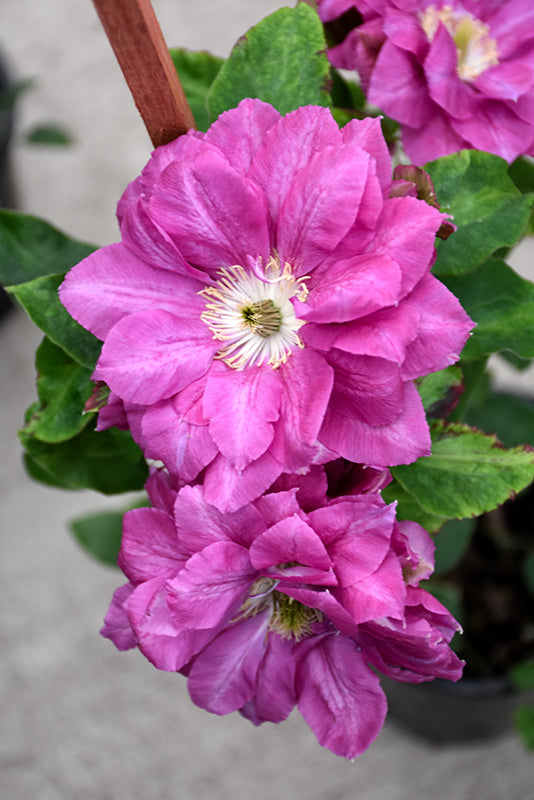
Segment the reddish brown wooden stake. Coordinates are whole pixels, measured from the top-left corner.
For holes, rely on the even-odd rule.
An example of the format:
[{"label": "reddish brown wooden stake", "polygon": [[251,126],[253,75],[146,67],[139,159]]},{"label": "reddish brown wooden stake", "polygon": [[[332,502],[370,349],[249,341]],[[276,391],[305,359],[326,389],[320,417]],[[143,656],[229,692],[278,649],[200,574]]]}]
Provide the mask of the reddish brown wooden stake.
[{"label": "reddish brown wooden stake", "polygon": [[166,144],[196,125],[175,69],[153,9],[150,0],[93,0],[97,12],[154,146]]}]

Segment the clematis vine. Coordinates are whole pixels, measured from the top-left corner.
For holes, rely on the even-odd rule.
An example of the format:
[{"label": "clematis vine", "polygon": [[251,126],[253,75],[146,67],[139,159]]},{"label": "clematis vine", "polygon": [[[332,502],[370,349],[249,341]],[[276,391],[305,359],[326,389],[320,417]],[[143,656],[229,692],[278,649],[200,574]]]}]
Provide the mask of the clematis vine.
[{"label": "clematis vine", "polygon": [[[176,492],[155,472],[147,486],[154,507],[131,510],[125,516],[119,563],[129,582],[116,591],[101,632],[122,650],[137,647],[158,669],[182,672],[187,677],[189,693],[196,704],[218,715],[238,711],[256,724],[283,721],[296,705],[321,744],[336,754],[350,759],[364,751],[379,733],[386,715],[386,700],[373,667],[400,681],[422,682],[438,676],[458,680],[463,664],[447,645],[458,626],[447,610],[418,584],[433,570],[433,544],[430,537],[417,523],[396,521],[394,505],[387,505],[369,484],[367,493],[326,498],[326,475],[320,466],[290,489],[270,492],[235,512],[223,514],[205,501],[201,485],[184,487]],[[301,489],[307,511],[299,504]],[[362,485],[361,475],[351,485]]]},{"label": "clematis vine", "polygon": [[453,295],[429,272],[435,255],[435,237],[446,217],[416,196],[392,197],[391,160],[377,119],[353,121],[340,131],[327,108],[306,106],[282,117],[271,105],[250,98],[224,114],[205,133],[193,132],[157,149],[142,174],[127,188],[117,210],[123,240],[98,251],[68,272],[59,296],[72,316],[105,343],[93,377],[110,387],[112,407],[102,412],[100,425],[127,424],[147,457],[158,460],[185,484],[202,479],[207,500],[222,510],[233,511],[262,494],[283,473],[294,473],[338,457],[379,467],[411,462],[430,451],[429,431],[414,379],[454,363],[473,325]]},{"label": "clematis vine", "polygon": [[[323,22],[330,24],[337,19],[343,30],[340,41],[329,50],[329,57],[336,67],[358,70],[367,99],[401,124],[403,146],[409,158],[418,164],[467,148],[484,150],[512,161],[520,154],[534,154],[534,7],[529,0],[388,0],[319,0],[318,6]],[[348,16],[349,11],[358,12],[360,16]]]}]

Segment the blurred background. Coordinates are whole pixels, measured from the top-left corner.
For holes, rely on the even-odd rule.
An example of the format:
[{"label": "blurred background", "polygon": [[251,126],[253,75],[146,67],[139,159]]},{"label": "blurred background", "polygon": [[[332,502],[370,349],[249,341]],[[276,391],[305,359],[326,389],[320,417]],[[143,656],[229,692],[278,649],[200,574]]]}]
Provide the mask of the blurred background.
[{"label": "blurred background", "polygon": [[[67,520],[90,511],[124,506],[124,497],[111,501],[92,493],[61,492],[33,483],[24,472],[16,433],[26,408],[35,398],[33,356],[41,335],[21,312],[13,311],[0,322],[0,510],[3,604],[0,627],[3,656],[0,671],[0,797],[11,800],[143,800],[147,798],[301,798],[309,800],[401,800],[431,796],[435,800],[524,800],[532,794],[534,762],[513,732],[486,744],[438,745],[413,737],[390,720],[370,750],[350,764],[323,750],[296,711],[285,724],[255,729],[237,714],[219,719],[197,708],[190,702],[183,677],[156,671],[136,650],[121,654],[98,634],[113,591],[121,582],[120,573],[89,560],[66,531]],[[11,155],[16,199],[19,209],[41,216],[72,236],[102,245],[119,239],[114,210],[122,191],[147,162],[151,146],[90,0],[2,0],[0,49],[14,80],[32,82],[18,99]],[[168,45],[204,49],[225,57],[241,33],[283,4],[272,0],[195,0],[153,0]],[[25,136],[34,126],[49,123],[66,129],[74,141],[68,148],[28,144]],[[514,266],[532,277],[532,240],[513,255]],[[504,384],[517,381],[517,374],[502,369],[498,379]],[[533,372],[520,375],[525,389],[534,390]]]}]

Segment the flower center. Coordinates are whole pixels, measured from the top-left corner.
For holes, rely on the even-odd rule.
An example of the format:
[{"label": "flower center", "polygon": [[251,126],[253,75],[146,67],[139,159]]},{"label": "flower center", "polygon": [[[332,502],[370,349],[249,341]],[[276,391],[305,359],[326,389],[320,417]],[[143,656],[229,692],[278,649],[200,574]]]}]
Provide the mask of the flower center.
[{"label": "flower center", "polygon": [[304,636],[312,634],[312,623],[322,621],[322,615],[320,611],[306,606],[294,599],[276,590],[277,580],[266,577],[261,577],[252,586],[249,596],[242,606],[238,618],[247,618],[255,615],[268,607],[273,611],[269,623],[269,630],[283,637],[281,638],[298,640]]},{"label": "flower center", "polygon": [[240,370],[250,366],[261,366],[264,362],[275,368],[285,363],[295,347],[304,348],[297,332],[304,322],[296,317],[291,297],[305,302],[308,292],[304,282],[307,278],[294,279],[290,264],[285,264],[282,271],[276,258],[270,258],[262,278],[247,272],[241,265],[219,270],[217,284],[205,288],[199,293],[208,301],[200,317],[208,326],[216,339],[224,343],[216,356],[231,367]]},{"label": "flower center", "polygon": [[322,612],[304,605],[295,599],[275,590],[273,593],[273,605],[274,609],[269,625],[269,629],[287,639],[293,638],[297,640],[312,633],[312,623],[322,621]]},{"label": "flower center", "polygon": [[439,10],[432,5],[427,7],[421,16],[421,23],[429,42],[433,39],[440,22],[444,24],[455,42],[458,57],[457,72],[460,78],[465,81],[473,81],[488,68],[498,64],[498,49],[496,40],[490,37],[489,26],[473,16],[467,11],[454,9],[449,5],[445,5]]}]

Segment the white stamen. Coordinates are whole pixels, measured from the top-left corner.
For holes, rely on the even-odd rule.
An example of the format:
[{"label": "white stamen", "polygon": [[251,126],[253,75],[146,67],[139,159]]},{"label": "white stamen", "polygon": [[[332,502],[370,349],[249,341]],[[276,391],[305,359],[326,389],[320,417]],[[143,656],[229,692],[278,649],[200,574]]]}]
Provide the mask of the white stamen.
[{"label": "white stamen", "polygon": [[216,355],[232,368],[240,370],[248,366],[267,364],[275,368],[286,362],[293,349],[305,347],[297,333],[305,321],[297,319],[291,298],[305,302],[308,292],[304,282],[307,278],[294,279],[290,264],[285,264],[282,271],[276,258],[270,258],[264,272],[265,280],[247,272],[240,264],[220,270],[216,284],[205,288],[199,293],[208,301],[201,317],[213,333],[214,337],[225,344]]},{"label": "white stamen", "polygon": [[421,16],[421,24],[429,42],[433,39],[440,22],[444,24],[455,42],[458,57],[457,72],[460,78],[465,81],[473,81],[488,68],[498,64],[498,49],[496,40],[490,37],[490,27],[463,9],[456,9],[449,5],[445,5],[439,10],[432,5],[427,7]]}]

